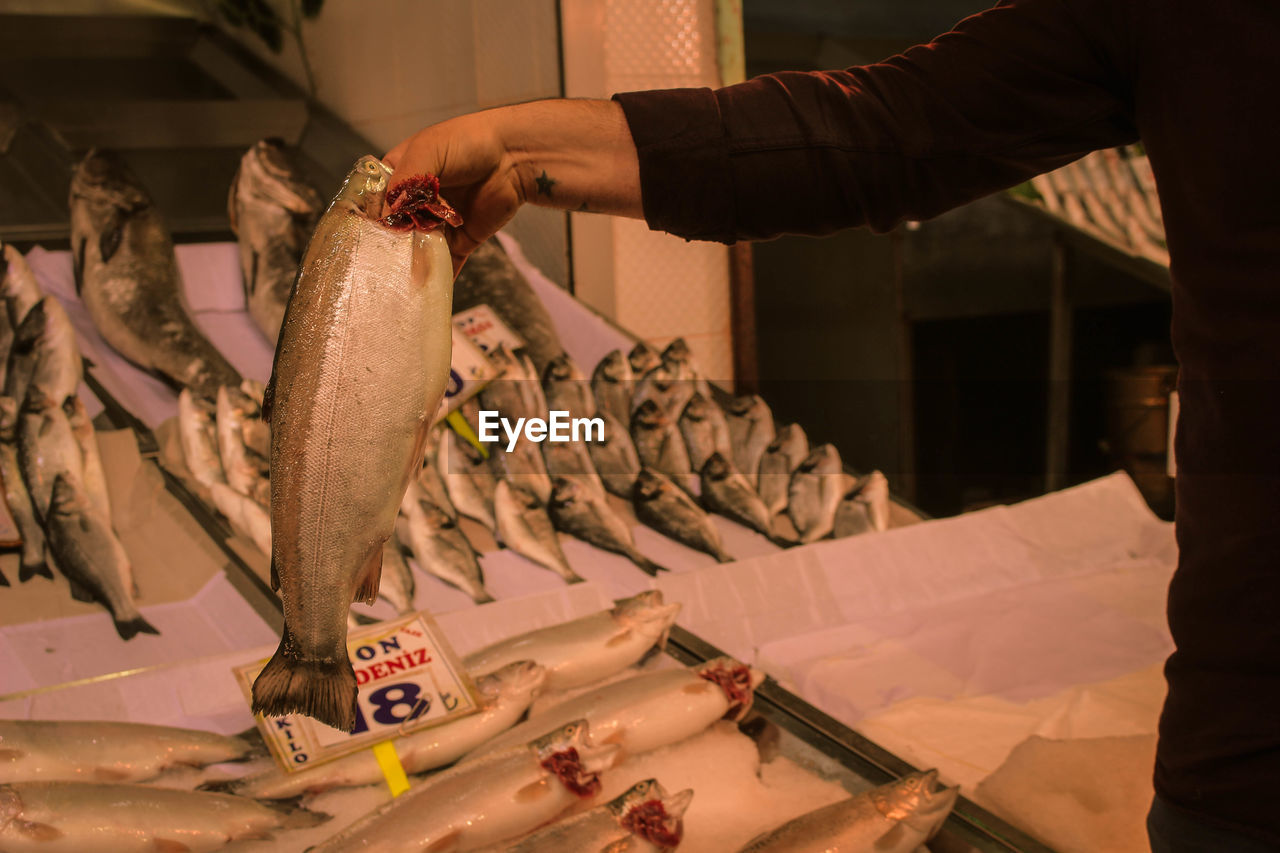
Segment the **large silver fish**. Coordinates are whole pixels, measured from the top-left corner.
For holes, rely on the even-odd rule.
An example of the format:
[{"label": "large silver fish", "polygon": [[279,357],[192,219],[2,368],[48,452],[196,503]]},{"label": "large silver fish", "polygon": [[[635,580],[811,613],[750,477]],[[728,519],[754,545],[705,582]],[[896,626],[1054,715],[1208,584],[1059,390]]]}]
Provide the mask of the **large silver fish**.
[{"label": "large silver fish", "polygon": [[721,562],[732,562],[733,558],[724,549],[719,532],[710,518],[689,496],[669,479],[656,471],[646,468],[638,475],[633,491],[633,505],[638,519],[664,535],[687,546],[711,555]]},{"label": "large silver fish", "polygon": [[754,839],[741,849],[739,853],[860,853],[867,851],[878,853],[913,853],[937,833],[949,814],[958,796],[958,788],[937,789],[937,771],[913,773],[898,780],[802,815]]},{"label": "large silver fish", "polygon": [[345,731],[354,726],[357,688],[346,646],[347,612],[353,599],[373,603],[378,591],[384,541],[391,535],[405,491],[422,459],[425,441],[450,373],[452,260],[440,230],[419,228],[417,202],[440,206],[429,178],[411,177],[388,199],[389,168],[370,155],[357,163],[321,219],[310,242],[282,328],[262,415],[271,427],[272,586],[282,593],[285,625],[280,647],[253,684],[253,710],[272,715],[300,712]]},{"label": "large silver fish", "polygon": [[716,452],[709,457],[701,471],[701,501],[708,509],[745,525],[768,537],[772,537],[771,514],[760,497],[751,487],[744,476],[735,470],[723,454]]},{"label": "large silver fish", "polygon": [[589,418],[595,415],[597,407],[591,387],[585,376],[568,354],[561,354],[549,362],[542,375],[542,385],[548,410],[568,411],[570,418]]},{"label": "large silver fish", "polygon": [[96,433],[86,407],[78,395],[72,394],[63,401],[62,407],[67,417],[73,435],[81,451],[82,475],[85,489],[96,511],[110,523],[112,516],[110,498],[97,440]]},{"label": "large silver fish", "polygon": [[16,402],[11,398],[0,398],[0,480],[3,484],[5,497],[22,539],[18,579],[22,583],[38,574],[52,580],[53,574],[45,559],[45,535],[23,477],[19,458],[18,435],[18,410]]},{"label": "large silver fish", "polygon": [[631,423],[631,436],[642,467],[658,472],[670,478],[685,491],[694,493],[696,478],[690,463],[690,456],[675,418],[656,401],[649,399],[641,403],[633,413]]},{"label": "large silver fish", "polygon": [[220,849],[231,842],[271,838],[275,830],[315,826],[330,816],[294,807],[275,807],[231,795],[180,790],[142,785],[100,784],[89,782],[21,782],[0,786],[0,848],[9,853],[157,853],[161,851],[201,853]]},{"label": "large silver fish", "polygon": [[429,503],[416,483],[411,483],[401,506],[400,515],[395,524],[397,537],[410,549],[421,569],[471,596],[478,605],[495,600],[484,587],[484,576],[478,561],[478,555],[457,525],[457,521],[437,507]]},{"label": "large silver fish", "polygon": [[686,404],[679,417],[678,424],[688,455],[690,465],[693,471],[701,472],[708,459],[717,452],[729,459],[733,457],[727,422],[722,409],[708,397],[696,392]]},{"label": "large silver fish", "polygon": [[[481,710],[476,714],[459,718],[444,724],[414,731],[395,740],[396,754],[408,774],[422,773],[451,763],[516,723],[542,690],[546,677],[545,668],[526,660],[514,662],[474,681],[481,698]],[[371,750],[361,751],[295,772],[285,772],[274,766],[263,772],[228,782],[211,783],[201,787],[211,790],[221,790],[257,799],[288,799],[303,795],[311,795],[335,788],[373,784],[385,779],[381,766]]]},{"label": "large silver fish", "polygon": [[760,461],[768,447],[775,437],[775,427],[771,409],[760,395],[745,395],[736,398],[730,402],[726,413],[733,452],[733,464],[747,479],[753,488],[758,488],[758,477]]},{"label": "large silver fish", "polygon": [[244,759],[251,751],[251,745],[241,738],[190,729],[126,722],[55,720],[0,720],[0,782],[39,781],[143,782],[174,766],[201,766]]},{"label": "large silver fish", "polygon": [[106,520],[100,517],[80,484],[59,474],[53,483],[50,503],[45,518],[47,542],[56,565],[69,581],[73,596],[82,601],[97,600],[109,609],[117,632],[122,639],[128,640],[140,633],[159,634],[158,630],[139,613],[133,600],[133,571],[128,556]]},{"label": "large silver fish", "polygon": [[776,515],[786,509],[791,475],[809,453],[808,439],[800,424],[790,424],[776,431],[775,438],[767,447],[760,460],[757,490],[771,514]]},{"label": "large silver fish", "polygon": [[496,238],[491,238],[473,251],[457,277],[455,299],[456,311],[462,311],[481,304],[488,304],[509,327],[522,338],[535,368],[532,376],[537,379],[550,361],[565,351],[549,313],[529,283],[515,266]]},{"label": "large silver fish", "polygon": [[693,789],[686,789],[671,795],[654,779],[648,779],[637,783],[608,803],[549,825],[513,843],[484,848],[480,853],[549,853],[622,853],[636,849],[661,851],[677,848],[683,837],[683,816],[693,798]]},{"label": "large silver fish", "polygon": [[606,490],[615,495],[629,500],[635,479],[642,467],[625,421],[618,420],[610,413],[602,410],[598,415],[604,423],[603,437],[599,440],[587,442],[589,452],[594,466]]},{"label": "large silver fish", "polygon": [[46,295],[32,307],[18,326],[13,338],[8,371],[5,378],[5,395],[18,399],[25,398],[28,386],[33,383],[38,384],[44,394],[59,402],[76,393],[82,378],[82,361],[71,322],[57,299]]},{"label": "large silver fish", "polygon": [[323,206],[322,198],[308,182],[299,164],[280,139],[264,139],[254,144],[242,157],[229,191],[228,210],[232,230],[237,236],[247,304],[252,318],[272,343],[277,340],[291,291],[308,240]]},{"label": "large silver fish", "polygon": [[636,675],[570,697],[556,705],[531,713],[528,719],[483,745],[464,760],[502,751],[571,723],[574,719],[585,719],[594,737],[601,742],[619,744],[627,755],[635,755],[675,743],[697,734],[723,718],[743,719],[753,703],[754,692],[766,675],[726,656],[687,668],[665,669]]},{"label": "large silver fish", "polygon": [[70,191],[71,245],[78,292],[98,332],[118,352],[142,368],[154,371],[212,401],[219,385],[240,383],[240,375],[201,333],[189,315],[171,238],[147,192],[118,155],[92,149],[74,170]]},{"label": "large silver fish", "polygon": [[428,778],[394,800],[361,819],[340,834],[313,848],[311,853],[345,853],[356,849],[365,853],[401,853],[408,850],[431,851],[464,851],[520,836],[544,824],[575,805],[596,795],[600,789],[599,772],[611,768],[620,757],[618,745],[593,745],[585,721],[578,720],[555,732],[525,745],[461,764]]},{"label": "large silver fish", "polygon": [[844,476],[839,453],[832,444],[824,444],[811,452],[794,472],[789,486],[788,513],[802,542],[812,542],[823,538],[832,532],[836,510],[844,491]]},{"label": "large silver fish", "polygon": [[626,557],[647,573],[655,576],[663,568],[647,558],[636,549],[630,526],[608,505],[605,495],[577,482],[561,478],[554,481],[551,499],[548,508],[553,523],[558,529],[597,547]]},{"label": "large silver fish", "polygon": [[600,360],[594,369],[591,380],[591,386],[598,413],[607,413],[623,423],[629,423],[634,384],[633,374],[629,361],[621,350],[613,350]]},{"label": "large silver fish", "polygon": [[667,636],[681,608],[680,602],[665,604],[661,591],[651,590],[617,602],[614,607],[576,619],[509,637],[468,654],[464,659],[465,666],[473,673],[487,673],[520,660],[534,660],[547,669],[547,689],[565,690],[590,684],[615,674],[638,662],[653,650],[665,647]]},{"label": "large silver fish", "polygon": [[495,490],[495,512],[497,523],[497,537],[504,546],[559,575],[569,583],[577,583],[583,580],[569,565],[561,548],[545,504],[529,491],[500,480]]}]

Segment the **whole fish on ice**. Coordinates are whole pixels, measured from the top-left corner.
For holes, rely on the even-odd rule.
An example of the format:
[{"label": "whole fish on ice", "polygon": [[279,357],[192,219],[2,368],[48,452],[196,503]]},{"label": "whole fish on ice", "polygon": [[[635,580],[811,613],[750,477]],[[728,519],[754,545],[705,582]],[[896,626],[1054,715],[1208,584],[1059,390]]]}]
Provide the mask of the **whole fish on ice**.
[{"label": "whole fish on ice", "polygon": [[758,494],[753,490],[745,477],[734,469],[726,457],[717,451],[709,457],[701,471],[701,499],[704,506],[708,509],[745,525],[768,537],[772,537],[771,514]]},{"label": "whole fish on ice", "polygon": [[471,596],[477,605],[495,600],[484,587],[484,576],[478,561],[478,555],[457,525],[457,521],[439,508],[429,503],[417,483],[411,483],[402,503],[399,517],[396,522],[396,535],[408,547],[423,570]]},{"label": "whole fish on ice", "polygon": [[604,424],[603,437],[586,443],[594,466],[606,490],[615,495],[629,500],[634,482],[642,467],[625,421],[620,421],[608,412],[602,411],[598,414]]}]

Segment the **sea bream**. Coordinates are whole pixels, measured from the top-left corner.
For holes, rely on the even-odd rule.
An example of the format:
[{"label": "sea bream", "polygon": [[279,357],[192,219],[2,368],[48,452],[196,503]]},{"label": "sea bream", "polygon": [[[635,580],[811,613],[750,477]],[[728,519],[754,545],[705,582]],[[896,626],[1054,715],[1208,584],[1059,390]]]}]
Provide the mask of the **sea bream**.
[{"label": "sea bream", "polygon": [[494,497],[498,478],[489,466],[485,457],[473,446],[450,429],[444,429],[441,434],[436,459],[436,464],[445,484],[450,501],[457,512],[481,523],[491,531],[496,531],[496,520],[494,514]]},{"label": "sea bream", "polygon": [[[402,735],[395,740],[396,755],[407,774],[420,774],[451,763],[516,723],[543,689],[546,673],[544,668],[529,661],[516,661],[474,681],[482,703],[479,712]],[[288,799],[304,795],[312,795],[335,788],[368,785],[383,781],[385,777],[377,759],[370,749],[357,752],[294,772],[286,772],[273,765],[269,770],[227,782],[208,783],[203,788],[223,791],[257,799]]]},{"label": "sea bream", "polygon": [[710,518],[689,496],[669,479],[658,472],[645,468],[639,475],[633,488],[633,506],[638,520],[666,536],[691,548],[707,553],[723,563],[732,562],[733,558],[724,549],[719,532]]},{"label": "sea bream", "polygon": [[197,328],[190,317],[170,235],[142,184],[117,155],[94,149],[75,167],[70,190],[71,245],[77,290],[97,330],[111,347],[134,363],[212,400],[219,385],[240,383],[239,374]]},{"label": "sea bream", "polygon": [[597,406],[591,387],[586,377],[571,358],[566,354],[561,354],[549,362],[542,375],[542,386],[548,411],[556,410],[569,412],[569,418],[591,418],[596,414]]},{"label": "sea bream", "polygon": [[457,521],[427,500],[416,482],[410,484],[400,507],[400,514],[395,523],[395,534],[410,550],[421,569],[471,596],[477,605],[495,600],[484,587],[484,576],[478,561],[478,555],[457,525]]},{"label": "sea bream", "polygon": [[813,449],[793,474],[789,486],[787,511],[802,542],[812,542],[823,538],[832,532],[835,513],[844,492],[844,474],[839,453],[833,445],[825,444]]},{"label": "sea bream", "polygon": [[887,480],[880,471],[873,471],[855,484],[854,488],[847,492],[838,505],[833,520],[833,537],[842,538],[869,532],[880,532],[889,528],[890,498]]},{"label": "sea bream", "polygon": [[556,528],[599,548],[625,556],[648,574],[655,575],[664,569],[640,553],[636,547],[630,525],[610,507],[603,493],[574,481],[561,478],[554,481],[551,499],[547,509]]},{"label": "sea bream", "polygon": [[565,690],[590,684],[615,674],[640,661],[653,651],[665,647],[667,636],[681,608],[678,602],[666,604],[660,591],[651,590],[619,601],[612,608],[572,620],[509,637],[466,655],[463,662],[471,673],[488,673],[520,660],[533,660],[547,669],[547,690]]},{"label": "sea bream", "polygon": [[596,742],[621,745],[625,755],[635,755],[675,743],[699,733],[720,719],[742,720],[752,705],[755,691],[766,675],[726,656],[687,668],[663,669],[616,681],[566,699],[557,705],[532,713],[529,718],[490,741],[462,760],[466,761],[505,750],[579,719],[585,719]]},{"label": "sea bream", "polygon": [[726,413],[733,454],[732,460],[737,470],[745,476],[753,488],[758,488],[758,477],[760,461],[776,435],[772,411],[760,395],[745,395],[736,398],[729,403]]},{"label": "sea bream", "polygon": [[541,441],[541,450],[547,474],[551,478],[564,478],[576,480],[605,494],[605,486],[593,463],[589,447],[603,430],[588,428],[584,440],[556,441]]},{"label": "sea bream", "polygon": [[639,782],[609,802],[590,810],[564,819],[538,830],[514,842],[484,848],[480,853],[588,853],[644,853],[669,850],[677,848],[683,837],[683,816],[693,798],[694,791],[689,788],[670,795],[654,778]]},{"label": "sea bream", "polygon": [[629,422],[634,384],[634,378],[630,363],[621,350],[613,350],[601,359],[594,369],[591,380],[591,388],[599,414],[607,413],[623,423]]},{"label": "sea bream", "polygon": [[285,625],[280,647],[253,684],[253,709],[268,715],[303,713],[344,731],[354,726],[357,689],[346,646],[347,613],[352,600],[373,603],[378,592],[383,546],[395,526],[401,500],[422,458],[425,441],[450,373],[452,260],[439,226],[442,219],[456,225],[462,222],[438,197],[436,179],[415,175],[388,192],[391,169],[370,155],[355,164],[312,236],[283,324],[262,415],[271,427],[272,586],[282,594]]},{"label": "sea bream", "polygon": [[606,490],[615,495],[629,500],[634,482],[642,466],[626,425],[611,414],[602,410],[598,415],[605,425],[601,439],[587,442],[587,447],[593,464]]},{"label": "sea bream", "polygon": [[295,157],[282,140],[272,138],[258,141],[242,157],[229,191],[228,210],[232,231],[237,235],[246,299],[250,314],[273,345],[277,340],[291,291],[308,240],[323,206],[322,198],[309,183]]},{"label": "sea bream", "polygon": [[497,523],[497,538],[504,546],[559,575],[568,583],[577,583],[583,580],[569,565],[561,548],[558,537],[547,511],[546,505],[531,492],[502,480],[497,483],[495,494],[495,511]]},{"label": "sea bream", "polygon": [[695,472],[701,472],[708,459],[715,453],[720,453],[727,459],[731,459],[733,453],[728,426],[723,410],[712,399],[696,392],[686,404],[678,419],[679,428],[686,448],[691,469]]},{"label": "sea bream", "polygon": [[704,506],[711,511],[725,516],[753,529],[767,537],[772,537],[771,514],[761,498],[751,487],[744,476],[735,470],[723,454],[716,452],[709,457],[701,471],[701,499]]},{"label": "sea bream", "polygon": [[10,853],[204,853],[220,849],[233,841],[269,840],[277,830],[315,826],[330,816],[294,807],[277,807],[225,794],[187,791],[143,785],[101,784],[89,782],[19,782],[0,786],[0,850]]},{"label": "sea bream", "polygon": [[680,487],[691,494],[696,494],[696,477],[690,463],[690,456],[674,416],[670,415],[659,403],[653,400],[646,400],[633,411],[631,423],[631,436],[642,467],[658,472],[670,478]]},{"label": "sea bream", "polygon": [[631,367],[633,375],[637,381],[654,369],[662,364],[662,358],[659,352],[644,341],[638,341],[628,354],[628,361]]},{"label": "sea bream", "polygon": [[770,513],[776,515],[786,509],[791,475],[809,453],[808,439],[800,424],[790,424],[777,430],[774,439],[767,447],[759,462],[758,492]]},{"label": "sea bream", "polygon": [[739,853],[907,853],[916,851],[937,833],[950,813],[958,796],[958,787],[937,789],[937,771],[915,772],[895,781],[805,814],[759,836],[740,849]]},{"label": "sea bream", "polygon": [[169,768],[181,766],[202,767],[207,765],[241,760],[251,754],[252,746],[242,738],[191,729],[127,722],[59,720],[0,720],[0,783],[24,781],[50,781],[141,782],[154,778]]},{"label": "sea bream", "polygon": [[570,808],[599,794],[599,773],[612,767],[620,756],[617,745],[594,745],[586,723],[580,719],[535,741],[455,766],[420,782],[403,795],[362,818],[336,836],[313,848],[311,853],[346,853],[355,849],[367,853],[401,853],[408,850],[431,851],[468,851],[524,834],[552,820]]}]

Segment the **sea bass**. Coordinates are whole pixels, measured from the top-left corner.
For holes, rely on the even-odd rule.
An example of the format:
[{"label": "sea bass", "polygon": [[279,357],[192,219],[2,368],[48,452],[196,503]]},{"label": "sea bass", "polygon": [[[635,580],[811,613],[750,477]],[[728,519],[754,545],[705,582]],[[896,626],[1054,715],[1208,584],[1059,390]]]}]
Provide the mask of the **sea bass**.
[{"label": "sea bass", "polygon": [[912,773],[898,780],[802,815],[754,839],[741,849],[739,853],[848,853],[870,851],[877,853],[913,853],[937,833],[949,814],[958,796],[958,788],[937,789],[937,771]]},{"label": "sea bass", "polygon": [[436,459],[436,463],[444,481],[450,499],[457,512],[481,523],[491,531],[496,531],[496,520],[494,516],[494,500],[497,478],[481,453],[451,429],[446,429],[442,432]]},{"label": "sea bass", "polygon": [[231,795],[186,791],[140,785],[99,784],[87,782],[22,782],[0,786],[0,848],[9,853],[157,853],[163,851],[198,853],[217,850],[234,841],[271,838],[275,830],[313,826],[328,819],[327,815],[290,807],[278,808]]},{"label": "sea bass", "polygon": [[303,174],[300,165],[280,139],[264,139],[256,143],[243,155],[230,187],[228,209],[232,231],[237,235],[246,299],[251,316],[273,345],[277,340],[291,291],[307,243],[323,205],[322,199]]},{"label": "sea bass", "polygon": [[730,402],[727,412],[730,440],[732,445],[734,465],[747,479],[753,488],[758,488],[758,476],[761,458],[775,438],[775,427],[771,409],[760,395],[744,395],[736,398]]},{"label": "sea bass", "polygon": [[683,836],[683,816],[693,798],[692,788],[669,794],[654,778],[639,782],[608,803],[549,825],[513,843],[484,848],[483,853],[552,853],[612,853],[660,851],[677,848]]},{"label": "sea bass", "polygon": [[728,426],[723,410],[708,397],[696,392],[685,406],[679,417],[678,424],[686,448],[691,469],[695,472],[701,472],[708,459],[715,453],[720,453],[727,459],[731,459],[733,453]]},{"label": "sea bass", "polygon": [[109,522],[112,518],[110,498],[97,440],[96,433],[86,407],[78,395],[72,394],[63,401],[62,406],[81,454],[83,484],[93,506],[101,516]]},{"label": "sea bass", "polygon": [[770,513],[776,515],[786,509],[791,475],[809,453],[808,439],[800,424],[790,424],[776,431],[775,438],[767,447],[759,463],[758,491]]},{"label": "sea bass", "polygon": [[412,483],[400,507],[400,515],[395,524],[396,534],[403,543],[409,547],[421,569],[471,596],[477,605],[495,600],[485,588],[483,575],[476,552],[457,525],[456,521],[439,508],[429,503],[417,483]]},{"label": "sea bass", "polygon": [[585,719],[596,741],[620,745],[627,756],[650,751],[692,737],[722,718],[742,719],[753,704],[754,690],[764,679],[764,673],[725,656],[693,667],[658,670],[611,683],[572,697],[554,706],[531,714],[529,718],[480,747],[463,761],[508,749],[579,719]]},{"label": "sea bass", "polygon": [[242,738],[190,729],[126,722],[54,720],[0,720],[0,782],[39,781],[142,782],[157,776],[167,769],[178,766],[198,767],[243,759],[251,752],[252,746]]},{"label": "sea bass", "polygon": [[647,468],[667,476],[688,493],[697,493],[693,483],[697,481],[690,463],[690,455],[675,419],[658,403],[653,400],[646,400],[634,410],[631,422],[631,435],[642,467]]},{"label": "sea bass", "polygon": [[0,398],[0,480],[3,484],[6,501],[22,538],[22,545],[18,578],[21,583],[38,574],[52,580],[53,574],[45,559],[45,536],[21,471],[18,443],[18,411],[16,402],[11,398]]},{"label": "sea bass", "polygon": [[55,479],[61,475],[79,489],[83,481],[83,465],[81,452],[66,414],[60,405],[42,392],[38,386],[31,386],[19,415],[17,432],[20,466],[37,518],[45,520],[48,513]]},{"label": "sea bass", "polygon": [[771,522],[772,515],[760,497],[752,488],[744,476],[735,470],[725,456],[717,451],[709,457],[701,471],[701,497],[703,505],[708,509],[747,526],[768,537],[772,537]]},{"label": "sea bass", "polygon": [[624,424],[629,422],[634,385],[633,373],[629,361],[621,350],[613,350],[600,360],[594,369],[591,380],[591,387],[599,414],[607,413]]},{"label": "sea bass", "polygon": [[548,410],[568,411],[570,418],[589,418],[595,415],[597,407],[591,387],[586,377],[571,358],[566,354],[561,354],[549,362],[542,375],[542,385]]},{"label": "sea bass", "polygon": [[641,469],[640,461],[625,422],[602,410],[599,415],[604,424],[603,437],[599,440],[586,442],[594,466],[606,490],[615,495],[629,500],[636,477]]},{"label": "sea bass", "polygon": [[836,509],[844,492],[844,476],[839,453],[832,444],[824,444],[811,452],[794,472],[789,486],[787,511],[802,542],[812,542],[823,538],[832,532]]},{"label": "sea bass", "polygon": [[567,583],[577,583],[583,580],[568,564],[544,503],[531,492],[502,480],[497,483],[495,494],[495,511],[497,523],[497,538],[506,547],[561,576]]},{"label": "sea bass", "polygon": [[44,296],[30,309],[15,331],[5,381],[5,395],[18,399],[24,399],[30,384],[38,384],[44,394],[59,402],[76,393],[82,379],[83,364],[70,320],[59,302],[53,296]]},{"label": "sea bass", "polygon": [[448,380],[451,351],[452,259],[436,215],[458,225],[462,220],[439,200],[435,179],[415,176],[388,193],[389,168],[368,155],[356,164],[320,221],[309,244],[280,335],[271,382],[264,399],[263,418],[271,425],[272,586],[282,593],[285,625],[280,647],[253,685],[253,710],[269,715],[299,712],[346,731],[354,725],[357,688],[346,647],[347,611],[353,599],[373,603],[378,591],[383,545],[395,526],[401,500],[421,460],[428,431]]},{"label": "sea bass", "polygon": [[118,155],[92,149],[74,170],[70,191],[71,245],[78,292],[99,334],[119,353],[142,368],[152,370],[212,401],[219,385],[240,383],[240,375],[194,325],[185,304],[185,296],[170,236],[147,192]]},{"label": "sea bass", "polygon": [[321,845],[314,847],[311,853],[346,853],[355,849],[368,853],[402,853],[407,850],[432,851],[468,851],[523,834],[541,826],[573,806],[596,795],[600,789],[599,773],[612,767],[620,754],[617,745],[593,745],[585,721],[579,720],[537,740],[457,766],[430,777]]},{"label": "sea bass", "polygon": [[464,658],[464,664],[472,673],[485,673],[524,659],[534,660],[547,669],[547,690],[564,690],[593,683],[612,675],[638,662],[653,650],[665,647],[667,636],[681,608],[681,603],[664,604],[661,591],[652,590],[618,601],[613,608],[561,623],[510,637],[471,653]]},{"label": "sea bass", "polygon": [[558,529],[597,547],[626,557],[647,573],[653,575],[664,569],[637,551],[629,524],[609,506],[605,496],[594,489],[573,481],[561,478],[555,481],[548,509],[554,525]]},{"label": "sea bass", "polygon": [[639,475],[633,489],[633,505],[638,519],[664,535],[691,548],[707,553],[723,563],[732,562],[733,558],[724,549],[719,532],[710,518],[688,495],[662,474],[646,468]]},{"label": "sea bass", "polygon": [[[515,724],[542,690],[546,676],[544,668],[529,661],[516,661],[474,681],[481,698],[481,709],[478,713],[404,735],[396,740],[396,753],[406,773],[418,774],[449,764]],[[225,791],[257,799],[288,799],[303,795],[312,795],[335,788],[375,784],[386,777],[371,750],[361,751],[295,772],[285,772],[274,766],[269,770],[229,782],[210,783],[204,788]]]}]

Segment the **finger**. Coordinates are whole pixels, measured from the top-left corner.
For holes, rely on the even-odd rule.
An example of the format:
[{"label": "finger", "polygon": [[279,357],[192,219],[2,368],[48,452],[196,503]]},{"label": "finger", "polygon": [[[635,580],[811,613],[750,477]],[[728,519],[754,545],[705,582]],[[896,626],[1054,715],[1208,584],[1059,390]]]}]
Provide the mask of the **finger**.
[{"label": "finger", "polygon": [[406,139],[386,153],[382,158],[384,163],[394,169],[397,167],[409,145],[410,140]]}]

